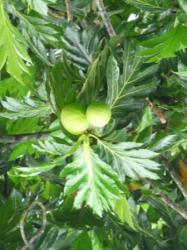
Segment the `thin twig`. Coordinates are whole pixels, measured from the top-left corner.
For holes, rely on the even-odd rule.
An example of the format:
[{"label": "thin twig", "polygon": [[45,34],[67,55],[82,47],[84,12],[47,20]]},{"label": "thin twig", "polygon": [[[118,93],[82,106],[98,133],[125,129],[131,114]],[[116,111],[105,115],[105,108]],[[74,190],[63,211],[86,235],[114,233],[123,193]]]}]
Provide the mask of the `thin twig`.
[{"label": "thin twig", "polygon": [[158,198],[160,198],[161,201],[167,206],[171,208],[176,212],[182,217],[186,220],[187,220],[187,211],[178,205],[173,202],[172,200],[162,193],[157,193],[156,189],[155,189],[153,184],[149,181],[147,180],[142,181],[145,183],[149,183],[150,184],[150,188],[152,191],[154,196],[156,194]]},{"label": "thin twig", "polygon": [[8,195],[8,175],[6,172],[4,175],[4,196],[7,197]]},{"label": "thin twig", "polygon": [[73,12],[72,7],[71,0],[65,0],[67,14],[68,23],[69,22],[73,20]]},{"label": "thin twig", "polygon": [[96,4],[97,7],[100,15],[102,19],[106,29],[108,33],[111,38],[115,36],[116,34],[113,27],[111,22],[109,18],[104,5],[103,0],[95,0]]},{"label": "thin twig", "polygon": [[169,199],[169,198],[162,194],[160,194],[160,198],[163,202],[164,204],[168,206],[174,210],[186,220],[187,220],[187,211],[182,208],[178,205],[174,203],[173,202],[173,201]]},{"label": "thin twig", "polygon": [[[46,210],[44,206],[41,202],[37,201],[34,201],[25,211],[22,216],[20,222],[20,230],[21,236],[23,240],[25,245],[21,250],[25,250],[31,247],[31,245],[36,239],[42,235],[45,230],[47,223]],[[42,225],[41,227],[35,235],[28,241],[26,236],[24,227],[25,221],[26,218],[31,209],[36,206],[39,206],[42,210],[43,218]]]},{"label": "thin twig", "polygon": [[170,170],[170,174],[173,179],[177,185],[182,194],[187,201],[187,191],[185,187],[183,185],[178,175],[174,170]]},{"label": "thin twig", "polygon": [[183,185],[178,175],[175,171],[176,170],[171,169],[166,160],[164,160],[165,166],[172,178],[175,182],[182,194],[187,201],[187,191],[185,187]]}]

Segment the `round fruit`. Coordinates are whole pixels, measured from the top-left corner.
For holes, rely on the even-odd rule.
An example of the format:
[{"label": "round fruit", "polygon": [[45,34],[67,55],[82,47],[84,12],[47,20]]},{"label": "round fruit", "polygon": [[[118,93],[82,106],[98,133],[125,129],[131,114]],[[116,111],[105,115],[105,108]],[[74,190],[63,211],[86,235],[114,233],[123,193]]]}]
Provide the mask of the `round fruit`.
[{"label": "round fruit", "polygon": [[73,103],[64,107],[61,113],[61,122],[64,128],[69,132],[74,135],[79,135],[81,134],[88,129],[89,124],[88,123],[86,116],[82,107],[79,103]]},{"label": "round fruit", "polygon": [[111,116],[111,112],[110,107],[106,104],[98,102],[94,103],[93,103],[88,106],[86,113],[87,118],[90,124],[96,127],[104,127],[110,120]]}]

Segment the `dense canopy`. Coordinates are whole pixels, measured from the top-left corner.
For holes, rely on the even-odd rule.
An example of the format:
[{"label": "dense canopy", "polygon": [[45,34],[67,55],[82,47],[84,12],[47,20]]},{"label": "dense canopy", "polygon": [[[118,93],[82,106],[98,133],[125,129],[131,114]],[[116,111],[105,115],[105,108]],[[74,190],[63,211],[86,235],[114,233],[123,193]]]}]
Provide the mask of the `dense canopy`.
[{"label": "dense canopy", "polygon": [[0,164],[0,250],[18,250],[22,249],[45,250],[187,250],[187,84],[187,5],[185,0],[55,0],[0,0],[0,149],[1,153]]}]

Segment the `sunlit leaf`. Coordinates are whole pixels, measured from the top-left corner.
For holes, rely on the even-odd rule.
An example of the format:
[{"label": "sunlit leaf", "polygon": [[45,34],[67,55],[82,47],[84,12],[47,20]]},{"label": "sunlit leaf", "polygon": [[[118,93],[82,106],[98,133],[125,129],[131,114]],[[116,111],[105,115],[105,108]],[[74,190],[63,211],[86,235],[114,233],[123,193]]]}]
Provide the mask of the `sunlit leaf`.
[{"label": "sunlit leaf", "polygon": [[66,166],[61,173],[61,176],[66,178],[65,195],[70,195],[76,192],[74,204],[75,208],[81,208],[84,204],[88,206],[93,210],[95,214],[101,216],[104,211],[109,211],[114,208],[115,201],[119,196],[121,192],[118,183],[118,178],[117,174],[113,171],[111,167],[99,158],[92,150],[89,145],[88,138],[85,138],[84,145],[79,151],[75,157],[74,161]]},{"label": "sunlit leaf", "polygon": [[0,68],[1,70],[6,63],[6,68],[8,73],[12,75],[16,80],[24,84],[23,79],[23,73],[30,74],[29,69],[25,62],[31,64],[31,60],[27,52],[27,45],[23,37],[19,32],[11,23],[7,14],[4,9],[3,2],[4,1],[0,1],[0,31],[1,35],[0,40]]}]

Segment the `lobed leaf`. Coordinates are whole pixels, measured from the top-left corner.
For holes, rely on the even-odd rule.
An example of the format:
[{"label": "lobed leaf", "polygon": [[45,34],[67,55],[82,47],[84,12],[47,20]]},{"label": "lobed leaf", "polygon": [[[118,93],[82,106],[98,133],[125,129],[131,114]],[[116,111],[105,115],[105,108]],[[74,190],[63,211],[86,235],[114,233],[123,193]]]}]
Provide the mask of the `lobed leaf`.
[{"label": "lobed leaf", "polygon": [[75,157],[73,162],[65,166],[60,175],[65,178],[66,176],[65,195],[76,193],[74,204],[75,208],[81,208],[84,204],[90,207],[96,215],[102,216],[103,211],[109,211],[114,208],[115,200],[119,198],[121,191],[118,185],[118,177],[114,170],[112,170],[111,166],[107,164],[98,157],[91,149],[88,143],[84,141],[84,148],[81,147],[79,151]]},{"label": "lobed leaf", "polygon": [[175,57],[177,51],[187,48],[187,27],[183,26],[182,24],[178,24],[177,26],[173,28],[161,35],[151,39],[141,42],[141,45],[147,48],[140,52],[139,51],[139,55],[147,58],[147,62],[159,62],[161,59]]},{"label": "lobed leaf", "polygon": [[145,60],[139,57],[138,57],[136,52],[129,41],[126,41],[124,50],[123,61],[123,72],[122,76],[119,76],[119,72],[120,72],[118,64],[115,58],[111,56],[108,61],[107,72],[107,84],[108,88],[107,97],[107,101],[113,110],[114,113],[118,113],[120,109],[121,111],[128,107],[133,106],[135,101],[137,101],[132,98],[144,96],[150,93],[156,89],[157,85],[156,81],[154,80],[154,76],[158,68],[156,65],[152,65],[144,69],[143,65]]},{"label": "lobed leaf", "polygon": [[0,2],[0,34],[1,32],[0,41],[0,70],[2,69],[5,64],[6,64],[6,68],[8,73],[14,77],[18,82],[24,83],[23,80],[23,73],[30,74],[29,69],[25,62],[31,64],[31,60],[27,52],[27,45],[24,39],[17,29],[12,25],[7,14],[4,9],[3,2],[2,0]]},{"label": "lobed leaf", "polygon": [[121,179],[124,179],[126,175],[134,179],[143,178],[158,179],[159,177],[154,171],[159,169],[159,164],[151,159],[157,156],[157,154],[152,151],[145,149],[141,149],[139,148],[143,145],[141,143],[129,142],[122,142],[115,144],[114,144],[98,139],[98,143],[99,149],[102,153],[102,156],[105,157],[107,162],[110,163],[112,162],[113,166],[121,176]]}]

